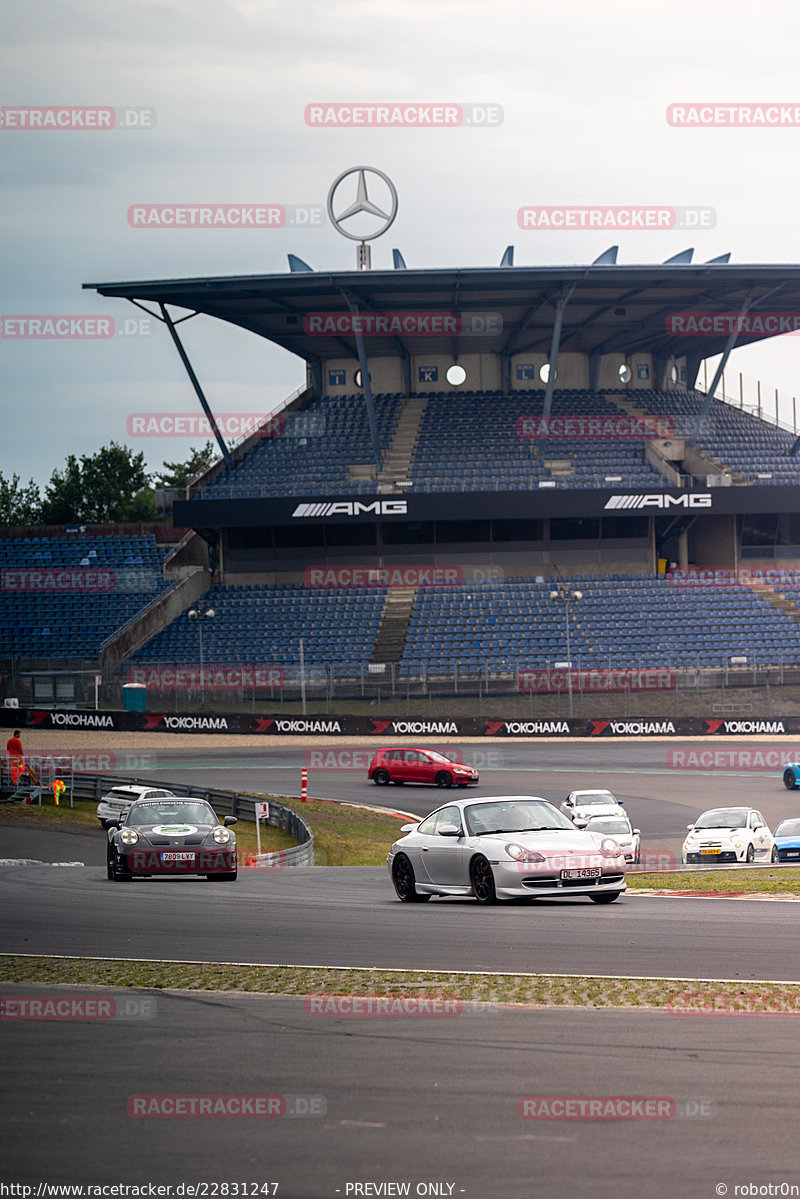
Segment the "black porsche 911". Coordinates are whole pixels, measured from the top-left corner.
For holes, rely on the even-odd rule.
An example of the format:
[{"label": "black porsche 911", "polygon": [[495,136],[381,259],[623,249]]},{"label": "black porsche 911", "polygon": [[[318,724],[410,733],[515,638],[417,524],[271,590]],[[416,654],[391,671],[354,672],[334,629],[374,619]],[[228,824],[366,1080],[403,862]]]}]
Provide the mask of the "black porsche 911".
[{"label": "black porsche 911", "polygon": [[175,797],[135,802],[108,831],[107,874],[110,881],[126,881],[135,876],[174,876],[202,874],[211,880],[237,880],[236,838],[229,826],[238,822],[236,817],[226,816],[221,823],[211,805],[203,799]]}]

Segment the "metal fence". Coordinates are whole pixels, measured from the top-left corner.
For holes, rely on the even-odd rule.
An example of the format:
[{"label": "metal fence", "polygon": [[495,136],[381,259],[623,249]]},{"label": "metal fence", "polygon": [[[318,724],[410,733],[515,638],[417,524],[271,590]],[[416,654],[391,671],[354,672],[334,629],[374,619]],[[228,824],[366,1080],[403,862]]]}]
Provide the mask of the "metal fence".
[{"label": "metal fence", "polygon": [[[733,651],[716,662],[702,655],[687,657],[675,643],[664,642],[656,658],[630,658],[623,667],[612,658],[594,654],[588,661],[572,651],[570,672],[561,659],[537,661],[521,657],[476,666],[456,659],[445,669],[423,665],[411,674],[395,663],[361,667],[357,672],[344,674],[327,664],[309,663],[301,673],[297,664],[253,664],[228,671],[225,687],[213,685],[219,676],[212,662],[201,671],[195,662],[161,663],[165,682],[147,686],[145,705],[150,712],[175,713],[200,712],[268,714],[357,713],[381,717],[462,715],[579,716],[602,713],[623,716],[634,714],[697,715],[702,711],[742,710],[766,716],[800,714],[800,663],[790,651],[760,649],[741,655]],[[21,706],[123,710],[124,685],[132,678],[130,662],[112,663],[88,669],[82,660],[71,670],[65,660],[54,660],[50,667],[55,684],[42,694],[41,680],[49,676],[46,662],[20,660],[0,665],[0,699],[16,698]],[[64,677],[74,680],[74,689],[66,696],[57,684]]]},{"label": "metal fence", "polygon": [[[65,755],[46,758],[26,755],[25,762],[32,767],[42,781],[55,769],[67,786],[61,801],[70,805],[79,800],[96,802],[115,786],[141,785],[168,790],[177,796],[206,799],[220,818],[229,814],[255,823],[255,806],[262,798],[231,791],[127,775],[90,775],[75,771],[68,773],[63,770]],[[281,829],[298,842],[297,846],[279,852],[281,865],[301,867],[314,866],[314,837],[311,828],[301,815],[288,806],[270,798],[268,824]],[[14,777],[14,764],[8,755],[0,755],[0,789],[7,797],[17,789],[18,779]],[[32,803],[52,800],[43,784],[42,793],[30,796]]]}]

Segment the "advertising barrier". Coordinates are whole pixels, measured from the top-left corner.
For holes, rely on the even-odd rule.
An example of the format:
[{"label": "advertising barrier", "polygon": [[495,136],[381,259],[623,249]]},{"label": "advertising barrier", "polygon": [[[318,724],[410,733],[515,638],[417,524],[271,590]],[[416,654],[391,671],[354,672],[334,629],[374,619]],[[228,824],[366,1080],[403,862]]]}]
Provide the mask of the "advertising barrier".
[{"label": "advertising barrier", "polygon": [[724,737],[800,735],[800,717],[774,719],[709,717],[541,718],[384,718],[350,715],[311,714],[304,716],[234,713],[214,714],[117,711],[90,711],[52,708],[0,709],[0,727],[104,731],[217,734],[323,736],[363,736],[377,739],[435,737],[523,737],[527,738],[578,737]]}]

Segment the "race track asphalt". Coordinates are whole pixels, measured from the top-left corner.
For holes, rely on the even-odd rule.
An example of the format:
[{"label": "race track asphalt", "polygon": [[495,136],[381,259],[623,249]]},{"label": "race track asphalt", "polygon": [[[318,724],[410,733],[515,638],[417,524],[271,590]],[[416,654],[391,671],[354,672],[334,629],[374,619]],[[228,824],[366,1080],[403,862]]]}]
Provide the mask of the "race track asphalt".
[{"label": "race track asphalt", "polygon": [[[711,1199],[719,1185],[795,1183],[800,1180],[800,1152],[797,1141],[796,1024],[793,1017],[743,1020],[733,1033],[729,1020],[642,1012],[485,1009],[446,1017],[319,1017],[309,1013],[302,999],[181,993],[106,993],[124,1000],[148,1000],[150,1017],[67,1022],[17,1021],[3,1023],[4,1081],[1,1098],[3,1177],[24,1183],[226,1183],[277,1184],[281,1199],[341,1199],[349,1195],[431,1195],[470,1199]],[[272,1110],[320,1113],[308,1116],[202,1118],[129,1115],[129,1103],[152,1096],[221,1097],[236,1112],[238,1096],[282,1096],[285,1105]],[[552,1100],[624,1097],[655,1100],[656,1119],[521,1118],[582,1109],[559,1107]],[[35,994],[31,988],[3,988],[9,995]]]},{"label": "race track asphalt", "polygon": [[[0,1021],[3,1054],[1,1181],[108,1183],[256,1183],[275,1182],[288,1199],[341,1199],[404,1194],[471,1199],[706,1198],[741,1184],[800,1186],[796,1123],[800,1086],[796,1017],[685,1016],[620,1010],[511,1010],[489,1007],[454,1018],[316,1018],[301,1000],[273,997],[149,992],[156,1005],[146,1020]],[[704,978],[797,980],[799,903],[625,896],[609,908],[574,899],[480,908],[467,899],[437,899],[417,907],[396,902],[386,872],[379,867],[241,872],[237,884],[216,885],[201,879],[106,881],[103,831],[66,833],[0,826],[0,856],[84,865],[0,865],[1,952],[253,962]],[[647,848],[675,849],[689,820],[706,806],[757,803],[771,824],[800,810],[800,797],[784,792],[778,773],[683,771],[670,767],[665,743],[521,744],[463,745],[463,758],[485,754],[478,794],[528,792],[559,800],[574,786],[608,786],[624,799]],[[250,747],[154,751],[132,771],[144,777],[294,795],[309,749]],[[131,1095],[277,1094],[324,1100],[324,1113],[314,1117],[141,1119],[127,1114]],[[579,1097],[650,1096],[672,1103],[670,1119],[520,1119],[518,1103],[525,1096]],[[311,794],[427,813],[444,800],[435,788],[374,788],[341,757],[335,766],[311,768]],[[39,993],[41,989],[3,985],[3,996]]]}]

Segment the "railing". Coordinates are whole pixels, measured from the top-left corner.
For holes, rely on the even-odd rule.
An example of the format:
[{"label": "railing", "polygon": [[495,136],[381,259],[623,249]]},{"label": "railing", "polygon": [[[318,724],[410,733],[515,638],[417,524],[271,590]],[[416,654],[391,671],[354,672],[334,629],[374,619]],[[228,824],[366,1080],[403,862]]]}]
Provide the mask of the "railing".
[{"label": "railing", "polygon": [[[69,802],[71,807],[74,800],[97,801],[112,788],[118,786],[142,785],[171,791],[175,796],[205,799],[211,804],[218,816],[232,815],[244,820],[255,822],[255,804],[264,801],[257,797],[236,792],[201,786],[127,775],[106,774],[102,775],[73,772],[61,803]],[[288,806],[270,798],[268,824],[281,829],[298,842],[297,846],[279,851],[281,863],[287,866],[302,867],[314,865],[314,838],[312,830],[304,818]],[[8,791],[12,786],[11,767],[7,759],[0,759],[0,789]],[[36,765],[46,774],[43,763],[54,760],[26,757],[26,762]]]}]

